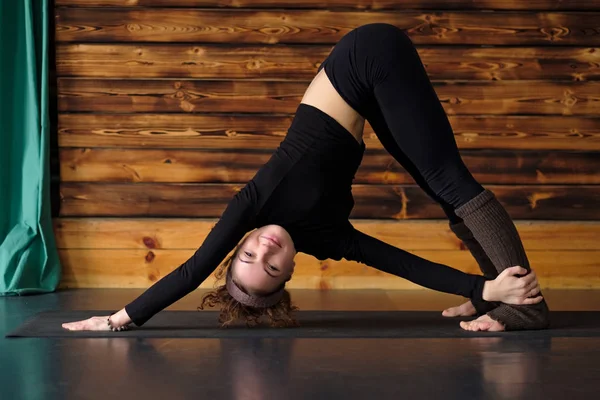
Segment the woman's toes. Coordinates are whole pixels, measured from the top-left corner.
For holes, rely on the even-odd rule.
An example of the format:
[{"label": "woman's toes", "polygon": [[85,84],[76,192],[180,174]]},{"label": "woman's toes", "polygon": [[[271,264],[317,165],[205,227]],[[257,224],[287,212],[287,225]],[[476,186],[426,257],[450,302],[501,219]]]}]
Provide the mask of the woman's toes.
[{"label": "woman's toes", "polygon": [[453,307],[443,310],[442,315],[446,317],[456,317],[458,314],[458,308],[460,307]]},{"label": "woman's toes", "polygon": [[470,300],[469,301],[459,306],[453,307],[446,309],[441,314],[446,317],[471,316],[476,315],[476,311]]},{"label": "woman's toes", "polygon": [[504,331],[505,327],[499,322],[494,320],[486,315],[484,315],[472,321],[462,321],[460,324],[461,328],[470,331],[488,331],[493,332]]},{"label": "woman's toes", "polygon": [[476,322],[474,323],[475,329],[473,330],[478,331],[489,331],[490,327],[491,327],[491,323],[487,322]]}]

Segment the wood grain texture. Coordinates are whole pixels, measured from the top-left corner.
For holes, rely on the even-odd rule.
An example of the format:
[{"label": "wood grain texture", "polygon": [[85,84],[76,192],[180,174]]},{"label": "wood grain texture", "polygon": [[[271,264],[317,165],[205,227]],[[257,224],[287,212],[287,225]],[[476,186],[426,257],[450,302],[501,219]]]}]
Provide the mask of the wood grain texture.
[{"label": "wood grain texture", "polygon": [[475,84],[471,82],[446,82],[435,85],[435,89],[448,115],[511,114],[582,115],[597,115],[600,110],[600,83],[594,82],[576,83],[511,81],[505,82]]},{"label": "wood grain texture", "polygon": [[[61,249],[59,255],[63,269],[61,288],[108,288],[112,287],[145,288],[156,282],[176,268],[193,255],[194,250],[84,249]],[[296,258],[296,266],[293,278],[287,285],[288,288],[322,289],[371,289],[375,288],[388,289],[423,289],[403,279],[354,262],[325,260],[321,261],[304,254],[299,254]],[[593,288],[600,286],[600,274],[598,274],[598,262],[600,251],[585,251],[550,250],[546,251],[529,251],[528,256],[543,289],[552,288]],[[467,251],[453,250],[416,250],[414,254],[432,261],[445,264],[468,273],[480,273],[475,261]],[[215,284],[214,274],[201,284],[199,288],[212,288]]]},{"label": "wood grain texture", "polygon": [[[244,149],[211,151],[203,150],[165,150],[82,148],[60,149],[60,174],[62,182],[109,182],[154,183],[158,182],[179,183],[230,183],[247,182],[270,158],[274,151],[268,150],[248,150]],[[482,184],[600,184],[600,158],[598,152],[548,152],[532,151],[522,152],[500,151],[471,151],[463,151],[461,156],[474,177]],[[355,183],[386,184],[396,184],[415,183],[408,173],[384,150],[367,150],[355,178]]]},{"label": "wood grain texture", "polygon": [[[113,112],[142,112],[146,113],[191,112],[295,113],[308,86],[305,82],[256,81],[176,80],[69,80],[65,83],[61,81],[59,88],[58,111]],[[600,82],[574,82],[500,81],[496,82],[434,82],[436,93],[446,112],[450,115],[516,115],[521,114],[534,115],[582,115],[595,116],[600,114]]]},{"label": "wood grain texture", "polygon": [[56,41],[97,42],[124,41],[149,42],[262,43],[266,44],[283,43],[335,43],[354,28],[371,23],[388,23],[405,30],[415,44],[446,44],[529,45],[533,44],[554,45],[574,45],[587,46],[600,44],[599,24],[600,14],[592,11],[582,12],[504,12],[484,13],[476,11],[446,12],[409,11],[361,12],[286,9],[266,10],[230,9],[225,13],[221,10],[199,9],[124,8],[120,9],[106,8],[56,8]]},{"label": "wood grain texture", "polygon": [[[60,147],[174,148],[197,149],[275,149],[283,139],[293,119],[290,115],[204,114],[73,114],[61,113],[58,117],[58,138]],[[570,150],[600,151],[600,118],[537,116],[510,116],[449,116],[459,149]],[[368,149],[382,149],[381,145],[367,120],[363,139]]]},{"label": "wood grain texture", "polygon": [[[193,254],[213,227],[216,220],[174,219],[56,218],[54,222],[54,230],[64,271],[61,287],[147,287],[178,266]],[[545,288],[574,287],[592,287],[597,286],[600,251],[600,242],[596,239],[600,233],[600,223],[585,222],[515,221],[532,264]],[[470,254],[449,229],[446,221],[392,221],[352,220],[355,227],[388,243],[437,262],[447,264],[467,272],[479,273]],[[404,280],[352,262],[319,261],[303,254],[298,254],[295,277],[290,282],[290,288],[366,288],[415,289],[419,287]],[[200,287],[211,288],[215,281],[212,276]]]},{"label": "wood grain texture", "polygon": [[[60,173],[60,217],[53,221],[63,269],[62,288],[107,287],[146,288],[184,262],[204,240],[231,199],[255,173],[284,138],[304,92],[335,44],[350,30],[371,22],[389,23],[405,29],[415,44],[454,130],[463,159],[476,178],[496,194],[514,220],[543,288],[600,288],[600,18],[600,2],[592,0],[335,0],[295,2],[276,0],[55,0],[56,66],[58,105],[58,150],[51,155]],[[471,255],[449,229],[443,212],[384,150],[367,121],[364,139],[368,148],[352,189],[356,203],[351,219],[358,229],[423,257],[473,273],[480,273]],[[332,289],[355,288],[417,289],[417,285],[356,263],[323,261],[301,254],[291,288]],[[213,276],[200,287],[207,288],[214,284]]]},{"label": "wood grain texture", "polygon": [[96,7],[108,6],[115,7],[165,7],[240,8],[244,7],[261,8],[284,8],[288,7],[301,8],[342,8],[362,10],[402,9],[472,9],[497,10],[600,10],[600,4],[594,0],[530,0],[526,1],[518,0],[386,0],[305,0],[299,1],[279,0],[132,0],[55,0],[55,5],[60,6]]},{"label": "wood grain texture", "polygon": [[[98,217],[103,216],[126,217],[220,217],[230,199],[245,185],[223,184],[132,184],[100,183],[70,183],[63,182],[60,186],[61,207],[60,217]],[[553,185],[535,186],[490,186],[486,186],[495,193],[514,219],[581,220],[600,220],[600,210],[597,206],[600,201],[600,187],[584,185],[572,186]],[[429,198],[420,188],[409,185],[354,185],[353,191],[356,202],[351,217],[365,219],[436,219],[445,217],[440,207]]]},{"label": "wood grain texture", "polygon": [[[199,247],[215,224],[218,219],[145,218],[54,218],[53,223],[58,249],[183,249],[194,250]],[[400,221],[352,220],[353,227],[392,245],[409,250],[468,250],[450,230],[447,221],[443,220]],[[526,250],[581,250],[600,250],[600,222],[542,221],[516,221],[515,223]]]},{"label": "wood grain texture", "polygon": [[[86,43],[74,44],[58,43],[56,48],[57,56],[57,74],[61,76],[139,78],[189,78],[212,79],[303,80],[309,82],[315,76],[320,65],[329,55],[334,46],[315,45],[305,46],[277,45],[264,46],[248,45],[243,46],[212,44],[135,44],[114,42],[108,44]],[[544,79],[582,81],[600,79],[600,49],[593,47],[505,47],[485,48],[460,46],[442,47],[418,46],[418,52],[431,80],[446,80],[465,79],[494,81],[499,80],[540,80]]]}]

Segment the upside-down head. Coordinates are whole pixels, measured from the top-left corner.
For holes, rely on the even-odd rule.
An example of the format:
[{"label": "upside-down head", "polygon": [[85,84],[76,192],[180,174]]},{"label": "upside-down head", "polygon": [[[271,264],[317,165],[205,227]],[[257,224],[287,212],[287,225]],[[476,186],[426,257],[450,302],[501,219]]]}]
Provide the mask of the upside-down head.
[{"label": "upside-down head", "polygon": [[291,237],[285,229],[276,225],[267,225],[255,230],[245,237],[238,245],[231,256],[221,266],[216,275],[218,280],[225,278],[225,284],[219,287],[214,291],[205,295],[199,308],[221,306],[219,321],[223,326],[227,326],[238,320],[245,320],[247,326],[256,326],[262,316],[269,318],[270,325],[276,327],[297,326],[297,321],[289,314],[297,308],[292,305],[290,294],[285,288],[285,283],[291,279],[295,265],[294,258],[296,251]]}]

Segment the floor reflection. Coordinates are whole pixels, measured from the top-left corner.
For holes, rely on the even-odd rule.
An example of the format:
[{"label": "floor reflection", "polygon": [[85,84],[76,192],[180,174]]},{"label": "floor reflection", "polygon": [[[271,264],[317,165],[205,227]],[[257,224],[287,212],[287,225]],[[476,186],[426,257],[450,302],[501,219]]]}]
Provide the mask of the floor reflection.
[{"label": "floor reflection", "polygon": [[472,338],[471,342],[480,359],[480,369],[483,382],[487,393],[503,398],[510,399],[529,397],[531,386],[542,380],[541,371],[541,364],[545,358],[544,355],[549,353],[551,349],[552,338],[537,339],[533,347],[531,342],[520,340],[513,340],[505,338]]},{"label": "floor reflection", "polygon": [[[392,399],[405,398],[428,399],[509,399],[566,398],[570,400],[594,398],[600,378],[600,338],[517,339],[505,338],[417,339],[132,339],[125,338],[65,339],[0,339],[0,399],[33,400],[117,398],[152,399],[233,399],[237,400],[272,399]],[[0,299],[0,334],[5,334],[39,311],[64,307],[75,309],[109,309],[122,300],[112,297],[87,299],[83,293],[80,301],[53,296]],[[377,296],[369,295],[375,305]]]}]

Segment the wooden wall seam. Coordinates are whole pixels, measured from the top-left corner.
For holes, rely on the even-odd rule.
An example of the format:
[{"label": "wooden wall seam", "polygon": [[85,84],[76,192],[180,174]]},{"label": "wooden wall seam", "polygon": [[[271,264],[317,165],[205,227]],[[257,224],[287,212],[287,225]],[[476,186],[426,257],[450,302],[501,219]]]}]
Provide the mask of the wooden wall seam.
[{"label": "wooden wall seam", "polygon": [[[501,8],[503,0],[455,0],[456,3],[462,1],[465,7],[459,8],[448,7],[454,0],[440,0],[430,1],[431,4],[436,3],[436,7],[427,7],[426,4],[417,8],[406,7],[410,0],[399,2],[395,0],[376,1],[378,6],[382,6],[386,3],[394,7],[381,8],[362,8],[357,6],[362,0],[325,0],[321,1],[313,0],[294,1],[288,0],[275,1],[271,0],[270,7],[260,7],[261,0],[250,0],[238,1],[234,3],[230,0],[228,4],[218,5],[219,0],[205,0],[204,4],[199,0],[58,0],[54,0],[55,9],[82,10],[101,10],[124,11],[131,10],[146,11],[167,10],[171,12],[179,12],[183,10],[208,10],[216,12],[223,11],[245,11],[262,12],[266,11],[277,12],[285,12],[326,11],[342,13],[349,12],[369,13],[382,11],[399,12],[434,12],[438,11],[449,12],[456,12],[507,13],[522,14],[526,12],[589,12],[600,11],[600,6],[593,0],[552,0],[547,2],[562,3],[562,7],[549,7],[543,8],[529,7],[521,9],[516,9]],[[334,3],[350,2],[355,7],[333,7]],[[481,7],[485,1],[495,3],[499,7]],[[521,5],[535,5],[535,0]],[[115,1],[113,6],[101,3]],[[517,3],[523,3],[518,0],[511,0]],[[580,4],[587,1],[588,6]],[[566,8],[567,4],[575,7]]]},{"label": "wooden wall seam", "polygon": [[[531,12],[436,11],[432,12],[396,11],[381,12],[312,10],[270,10],[236,9],[216,10],[196,8],[183,9],[123,8],[57,8],[56,23],[56,41],[61,42],[71,41],[86,42],[129,41],[133,42],[206,43],[261,43],[271,45],[277,43],[317,44],[326,43],[334,44],[354,27],[370,23],[391,23],[408,32],[414,44],[524,45],[567,45],[592,46],[600,44],[600,36],[597,32],[600,13],[591,11],[581,12]],[[337,21],[345,21],[339,27]]]},{"label": "wooden wall seam", "polygon": [[236,8],[248,8],[250,5],[255,8],[280,8],[285,7],[319,9],[329,9],[333,8],[342,9],[354,9],[358,11],[381,10],[439,9],[458,10],[471,10],[475,9],[486,10],[573,10],[577,11],[590,10],[600,10],[600,5],[594,0],[530,0],[526,1],[518,0],[404,0],[314,0],[291,1],[287,0],[232,0],[99,0],[56,0],[56,6],[87,7],[104,7],[108,6],[119,7],[169,7]]}]

